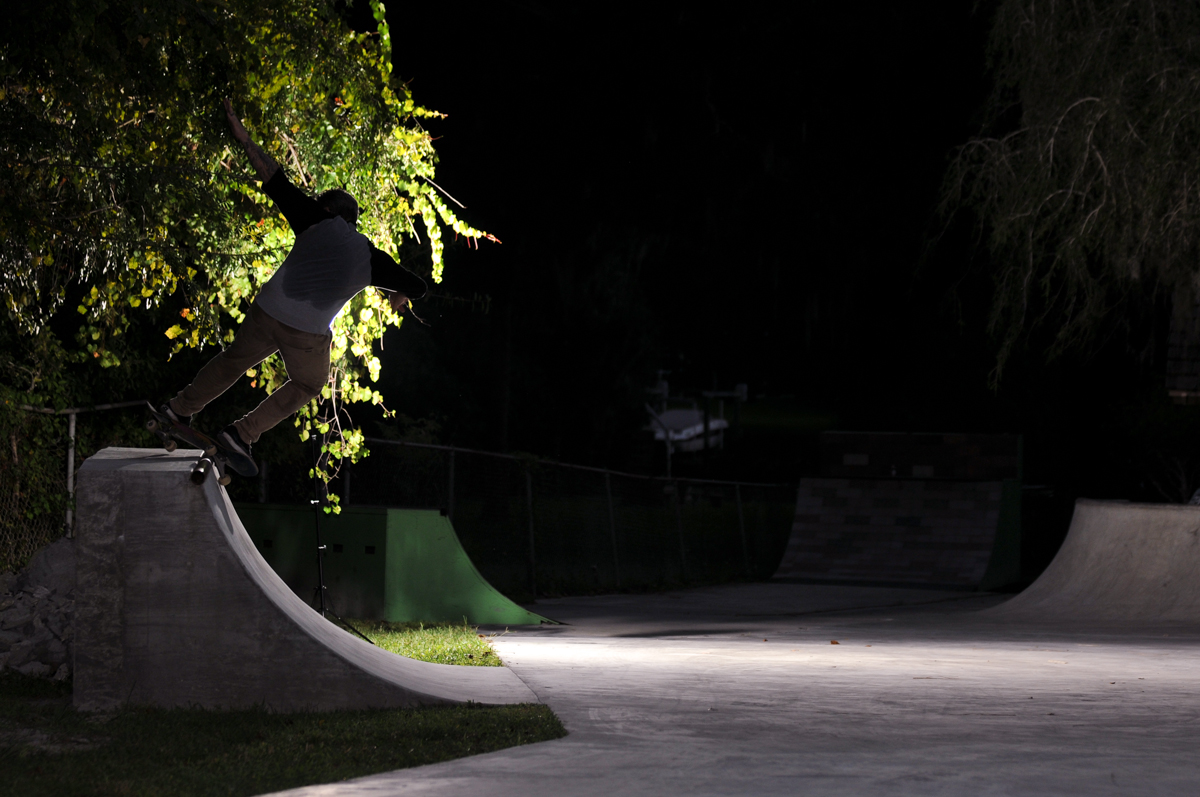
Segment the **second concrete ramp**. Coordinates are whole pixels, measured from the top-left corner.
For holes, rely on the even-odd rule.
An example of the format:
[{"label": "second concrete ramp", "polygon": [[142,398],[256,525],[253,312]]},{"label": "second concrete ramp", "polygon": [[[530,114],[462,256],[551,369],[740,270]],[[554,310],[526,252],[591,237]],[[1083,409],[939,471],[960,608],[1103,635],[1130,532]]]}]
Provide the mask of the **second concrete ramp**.
[{"label": "second concrete ramp", "polygon": [[311,603],[318,580],[316,548],[318,538],[327,550],[322,560],[326,596],[341,617],[427,623],[447,622],[514,626],[555,622],[524,608],[497,591],[480,573],[463,547],[449,519],[436,510],[359,507],[346,508],[339,515],[325,515],[304,507],[274,504],[241,504],[237,508],[241,521],[264,559],[301,599]]},{"label": "second concrete ramp", "polygon": [[1006,603],[984,614],[992,619],[1040,622],[1153,623],[1200,624],[1200,506],[1145,504],[1080,499],[1077,503],[1068,534],[1052,564],[1029,588]]}]

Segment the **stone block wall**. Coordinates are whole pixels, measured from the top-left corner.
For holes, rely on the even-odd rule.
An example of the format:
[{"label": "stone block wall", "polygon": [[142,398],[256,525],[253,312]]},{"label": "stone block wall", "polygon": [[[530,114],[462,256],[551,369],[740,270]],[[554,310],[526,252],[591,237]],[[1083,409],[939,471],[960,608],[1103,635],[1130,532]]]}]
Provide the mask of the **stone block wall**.
[{"label": "stone block wall", "polygon": [[969,588],[977,586],[986,571],[996,537],[1003,483],[881,479],[802,479],[800,486],[792,535],[775,577],[838,581],[896,582]]}]

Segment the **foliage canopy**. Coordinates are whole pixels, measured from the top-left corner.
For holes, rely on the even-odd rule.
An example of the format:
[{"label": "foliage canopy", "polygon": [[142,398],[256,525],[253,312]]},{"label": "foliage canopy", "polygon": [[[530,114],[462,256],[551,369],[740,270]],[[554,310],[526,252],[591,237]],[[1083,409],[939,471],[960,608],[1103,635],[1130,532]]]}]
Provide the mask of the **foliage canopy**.
[{"label": "foliage canopy", "polygon": [[1004,0],[999,4],[990,41],[990,64],[996,79],[984,133],[958,149],[944,185],[943,209],[948,215],[963,207],[976,213],[997,274],[989,326],[1000,342],[996,378],[1018,343],[1035,328],[1048,327],[1053,339],[1051,357],[1071,346],[1094,344],[1122,326],[1129,328],[1161,298],[1188,306],[1197,295],[1200,246],[1200,22],[1200,7],[1193,3],[1162,3],[1151,0]]},{"label": "foliage canopy", "polygon": [[[442,200],[433,182],[437,154],[421,120],[441,116],[414,103],[410,91],[391,73],[391,40],[382,2],[371,0],[377,30],[356,34],[340,18],[335,0],[188,0],[145,4],[131,0],[21,0],[9,12],[0,55],[0,298],[12,321],[24,335],[45,338],[56,312],[77,313],[82,321],[74,341],[62,341],[56,357],[92,360],[104,367],[119,364],[129,325],[170,306],[173,318],[162,322],[163,355],[230,340],[254,295],[286,255],[292,233],[264,196],[227,130],[220,99],[232,96],[252,136],[308,191],[346,187],[366,210],[359,229],[411,268],[441,280],[443,228],[472,239],[489,236],[462,223]],[[378,378],[380,365],[372,344],[401,319],[378,292],[367,289],[335,320],[332,375],[324,393],[299,415],[300,435],[323,434],[326,459],[359,456],[362,434],[342,427],[341,403],[383,401],[367,383]],[[269,393],[287,378],[277,357],[251,375]],[[53,381],[59,360],[50,356],[29,385]],[[423,250],[425,265],[414,264],[408,253]]]}]

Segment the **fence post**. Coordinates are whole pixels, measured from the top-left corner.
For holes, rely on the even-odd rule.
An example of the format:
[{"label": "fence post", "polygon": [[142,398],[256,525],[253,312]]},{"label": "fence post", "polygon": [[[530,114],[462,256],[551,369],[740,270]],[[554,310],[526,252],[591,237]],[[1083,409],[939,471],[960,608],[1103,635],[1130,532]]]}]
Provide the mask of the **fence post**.
[{"label": "fence post", "polygon": [[535,541],[533,506],[533,495],[532,478],[530,469],[527,464],[524,471],[526,486],[526,491],[529,538],[529,552],[530,586],[533,597],[536,599],[537,595]]},{"label": "fence post", "polygon": [[620,578],[618,548],[616,532],[615,515],[611,487],[611,475],[607,470],[605,473],[605,482],[607,503],[610,525],[610,531],[612,543],[615,580],[618,589],[620,586]]},{"label": "fence post", "polygon": [[684,582],[688,581],[686,555],[679,500],[679,495],[678,482],[671,482],[672,488],[672,497],[676,519],[677,531],[679,540],[681,561],[681,572]]},{"label": "fence post", "polygon": [[735,484],[735,492],[742,552],[744,568],[744,573],[748,578],[751,574],[747,546],[744,517],[742,498],[740,488],[740,484]]},{"label": "fence post", "polygon": [[65,521],[67,538],[73,538],[73,512],[74,480],[76,445],[76,413],[72,412],[68,416],[68,430],[69,442],[67,456],[67,481],[68,503]]},{"label": "fence post", "polygon": [[449,454],[448,466],[447,513],[447,517],[452,525],[454,518],[454,498],[455,476],[455,450],[451,448]]}]

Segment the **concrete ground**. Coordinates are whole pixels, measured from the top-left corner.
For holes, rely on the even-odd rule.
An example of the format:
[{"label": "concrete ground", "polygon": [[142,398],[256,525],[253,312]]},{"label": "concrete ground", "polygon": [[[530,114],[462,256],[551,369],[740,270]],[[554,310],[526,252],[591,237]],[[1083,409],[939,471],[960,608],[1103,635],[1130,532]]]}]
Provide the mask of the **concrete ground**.
[{"label": "concrete ground", "polygon": [[769,583],[727,586],[648,596],[607,596],[540,601],[534,610],[569,624],[515,629],[495,643],[504,660],[563,721],[571,734],[560,740],[342,783],[291,790],[286,795],[357,797],[381,795],[796,795],[1195,795],[1200,793],[1200,627],[1015,625],[979,613],[1004,599],[998,596],[915,590]]}]

